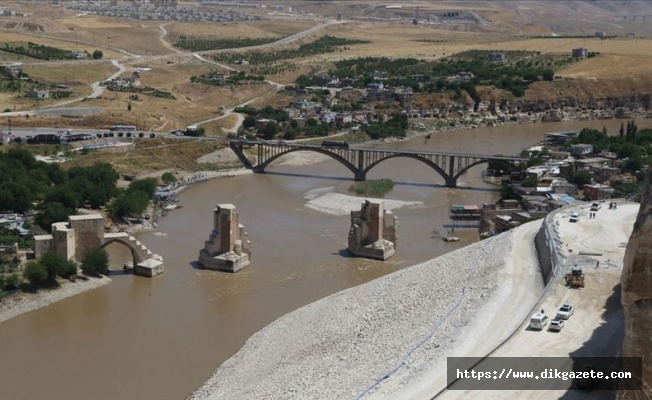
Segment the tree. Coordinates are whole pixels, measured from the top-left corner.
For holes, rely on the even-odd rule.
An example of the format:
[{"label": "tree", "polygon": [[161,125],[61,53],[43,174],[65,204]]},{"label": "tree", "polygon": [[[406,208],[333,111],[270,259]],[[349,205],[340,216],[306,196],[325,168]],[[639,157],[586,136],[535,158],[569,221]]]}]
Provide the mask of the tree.
[{"label": "tree", "polygon": [[104,274],[108,271],[109,261],[109,256],[105,249],[101,248],[95,248],[87,251],[82,260],[82,264],[81,268],[84,273],[92,275],[100,274]]},{"label": "tree", "polygon": [[168,184],[173,183],[177,181],[176,177],[170,172],[166,172],[161,176],[161,180],[166,184]]},{"label": "tree", "polygon": [[581,170],[574,173],[569,180],[572,183],[580,187],[587,184],[591,183],[592,180],[591,175],[588,171]]},{"label": "tree", "polygon": [[48,279],[48,273],[46,267],[39,262],[31,261],[27,263],[27,264],[23,272],[23,275],[32,285],[39,286],[45,283]]},{"label": "tree", "polygon": [[55,283],[57,276],[67,278],[76,273],[77,269],[74,263],[63,256],[53,252],[45,253],[39,262],[47,271],[47,280]]},{"label": "tree", "polygon": [[280,129],[278,123],[274,121],[269,121],[262,127],[258,130],[258,134],[263,136],[264,139],[268,140],[273,139],[275,135],[279,132]]},{"label": "tree", "polygon": [[243,126],[246,128],[250,128],[255,126],[256,121],[256,117],[252,115],[247,115],[244,119],[242,123],[242,127]]},{"label": "tree", "polygon": [[628,158],[638,158],[641,154],[641,150],[639,146],[635,144],[630,142],[626,142],[621,145],[618,149],[617,154],[618,159]]},{"label": "tree", "polygon": [[542,72],[542,79],[545,81],[553,81],[554,79],[554,71],[550,69],[547,69]]},{"label": "tree", "polygon": [[517,192],[513,185],[504,185],[500,187],[501,200],[508,200],[513,199],[518,200],[520,197]]},{"label": "tree", "polygon": [[538,185],[538,181],[536,177],[532,176],[528,177],[522,181],[521,186],[526,187],[537,187]]},{"label": "tree", "polygon": [[96,50],[92,53],[92,58],[95,59],[102,59],[103,57],[103,53],[100,49]]},{"label": "tree", "polygon": [[50,232],[52,224],[56,222],[62,222],[66,221],[70,215],[74,214],[75,210],[73,209],[67,208],[62,204],[58,202],[51,202],[45,204],[43,210],[36,215],[35,221],[40,227],[49,232]]}]

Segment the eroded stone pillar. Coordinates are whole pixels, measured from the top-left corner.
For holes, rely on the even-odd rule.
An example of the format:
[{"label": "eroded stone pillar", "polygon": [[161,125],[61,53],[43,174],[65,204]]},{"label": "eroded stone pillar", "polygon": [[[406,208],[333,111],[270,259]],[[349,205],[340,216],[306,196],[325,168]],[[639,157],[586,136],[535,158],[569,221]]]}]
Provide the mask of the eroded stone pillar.
[{"label": "eroded stone pillar", "polygon": [[348,249],[352,255],[370,258],[385,260],[392,256],[395,252],[395,246],[397,238],[397,218],[389,211],[384,210],[384,202],[381,200],[365,200],[360,211],[351,211],[351,226],[348,239]]},{"label": "eroded stone pillar", "polygon": [[208,269],[232,272],[236,272],[250,264],[251,246],[247,233],[244,228],[239,222],[239,215],[234,205],[230,204],[221,204],[216,207],[214,211],[214,227],[208,241],[205,242],[205,246],[200,252],[198,261],[204,267]]}]

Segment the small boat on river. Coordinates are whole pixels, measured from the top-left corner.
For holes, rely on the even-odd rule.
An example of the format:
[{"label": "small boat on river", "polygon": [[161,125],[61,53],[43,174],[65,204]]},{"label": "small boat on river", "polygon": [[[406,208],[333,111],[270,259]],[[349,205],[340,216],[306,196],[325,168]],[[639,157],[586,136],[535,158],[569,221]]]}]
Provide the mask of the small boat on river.
[{"label": "small boat on river", "polygon": [[453,236],[445,236],[441,239],[445,242],[455,242],[460,241],[460,238]]}]

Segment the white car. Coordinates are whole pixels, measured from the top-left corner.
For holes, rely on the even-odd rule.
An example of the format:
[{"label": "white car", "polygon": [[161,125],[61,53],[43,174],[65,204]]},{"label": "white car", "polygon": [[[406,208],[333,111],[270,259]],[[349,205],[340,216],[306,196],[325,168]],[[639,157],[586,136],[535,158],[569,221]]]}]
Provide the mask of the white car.
[{"label": "white car", "polygon": [[549,326],[549,331],[554,331],[559,332],[563,329],[564,325],[564,321],[560,319],[552,319]]},{"label": "white car", "polygon": [[579,214],[578,212],[574,212],[570,214],[569,222],[578,222],[579,220]]},{"label": "white car", "polygon": [[601,209],[601,204],[598,202],[593,202],[590,208],[591,211],[597,211]]},{"label": "white car", "polygon": [[567,320],[574,314],[574,310],[573,306],[568,304],[563,304],[557,312],[556,318],[559,319]]}]

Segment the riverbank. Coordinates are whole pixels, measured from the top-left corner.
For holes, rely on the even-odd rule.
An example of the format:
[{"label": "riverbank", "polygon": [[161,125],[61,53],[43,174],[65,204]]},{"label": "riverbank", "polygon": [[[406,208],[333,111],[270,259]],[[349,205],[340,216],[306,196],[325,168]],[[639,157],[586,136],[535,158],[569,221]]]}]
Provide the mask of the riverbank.
[{"label": "riverbank", "polygon": [[[468,327],[479,321],[487,325],[491,319],[477,317],[479,311],[489,303],[495,308],[505,305],[513,312],[526,312],[534,304],[543,287],[536,263],[528,264],[531,268],[516,268],[520,260],[533,258],[535,253],[532,241],[542,221],[535,221],[516,229],[356,287],[337,293],[285,315],[251,337],[239,352],[220,366],[209,380],[189,398],[195,400],[245,398],[355,398],[373,391],[392,392],[418,379],[435,364],[445,363],[445,357],[469,335]],[[497,340],[489,330],[482,340],[489,345]],[[374,385],[388,375],[392,377],[391,385],[386,381],[379,388]],[[515,282],[507,287],[502,284],[506,275]],[[514,273],[523,275],[520,279],[512,277]]]},{"label": "riverbank", "polygon": [[97,278],[92,276],[86,280],[78,279],[74,282],[64,281],[60,287],[51,289],[40,289],[37,293],[18,292],[4,298],[0,299],[0,323],[23,314],[49,305],[75,295],[98,288],[111,282],[112,280],[105,276]]}]

